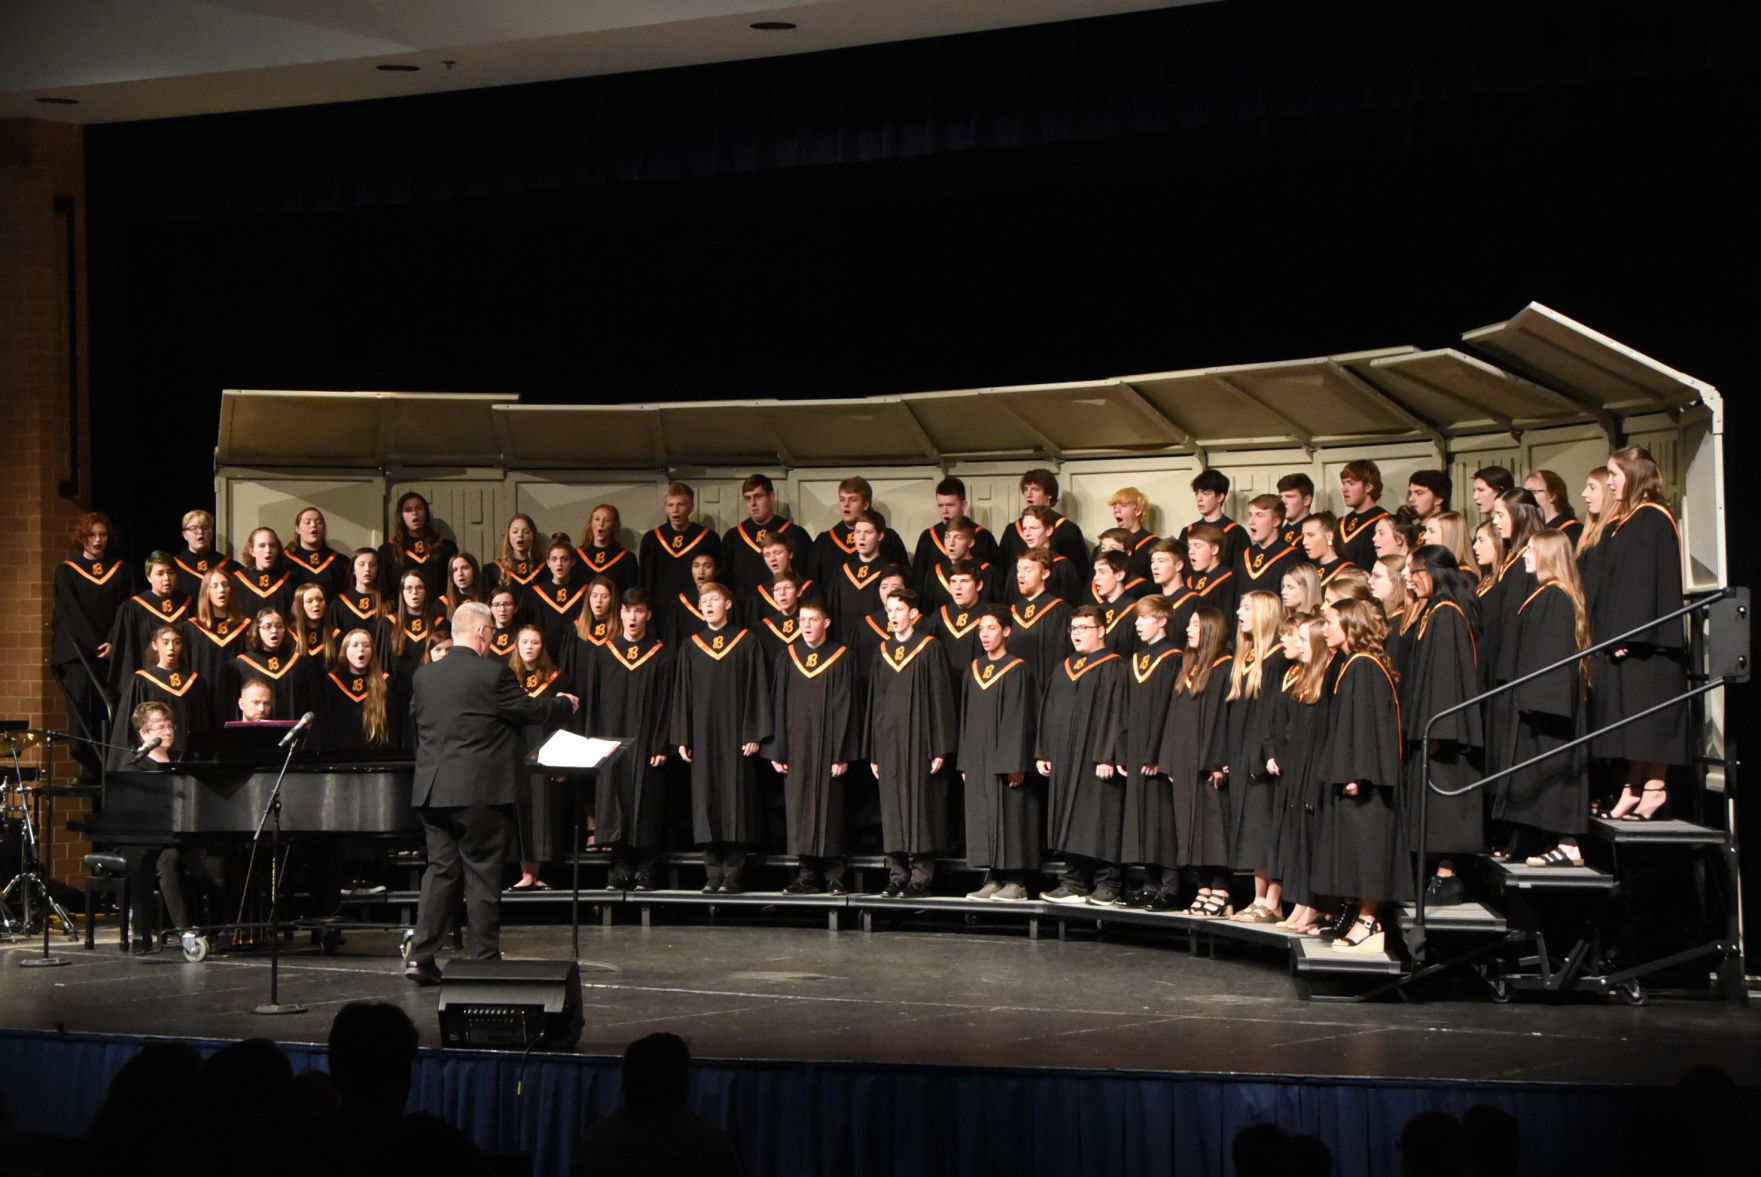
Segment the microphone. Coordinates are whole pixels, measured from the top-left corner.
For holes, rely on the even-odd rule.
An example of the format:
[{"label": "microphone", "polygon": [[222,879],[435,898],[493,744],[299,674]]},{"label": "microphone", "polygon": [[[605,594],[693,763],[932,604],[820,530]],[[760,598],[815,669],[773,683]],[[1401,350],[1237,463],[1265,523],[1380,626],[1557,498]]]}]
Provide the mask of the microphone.
[{"label": "microphone", "polygon": [[278,744],[278,748],[284,748],[291,744],[306,730],[311,727],[315,719],[315,713],[308,710],[286,734]]},{"label": "microphone", "polygon": [[147,740],[130,755],[129,764],[138,764],[153,751],[162,745],[163,741],[162,737],[154,737]]}]

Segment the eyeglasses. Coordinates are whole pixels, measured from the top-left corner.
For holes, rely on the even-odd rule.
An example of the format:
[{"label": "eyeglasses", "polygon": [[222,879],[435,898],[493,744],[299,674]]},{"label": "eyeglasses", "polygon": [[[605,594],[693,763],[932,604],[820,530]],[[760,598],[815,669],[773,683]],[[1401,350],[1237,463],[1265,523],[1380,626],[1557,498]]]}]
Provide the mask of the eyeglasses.
[{"label": "eyeglasses", "polygon": [[1069,631],[1073,633],[1088,630],[1098,630],[1102,627],[1091,623],[1078,623],[1069,626]]}]

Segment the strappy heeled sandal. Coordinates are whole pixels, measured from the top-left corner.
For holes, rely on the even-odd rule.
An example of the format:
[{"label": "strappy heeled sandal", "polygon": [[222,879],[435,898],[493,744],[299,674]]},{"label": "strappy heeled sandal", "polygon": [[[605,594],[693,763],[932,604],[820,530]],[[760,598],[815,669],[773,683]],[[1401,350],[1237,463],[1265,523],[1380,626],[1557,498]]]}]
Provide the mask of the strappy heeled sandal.
[{"label": "strappy heeled sandal", "polygon": [[1382,925],[1374,919],[1364,917],[1357,920],[1351,934],[1355,939],[1350,936],[1335,941],[1333,945],[1334,951],[1364,954],[1381,954],[1385,952],[1385,938]]}]

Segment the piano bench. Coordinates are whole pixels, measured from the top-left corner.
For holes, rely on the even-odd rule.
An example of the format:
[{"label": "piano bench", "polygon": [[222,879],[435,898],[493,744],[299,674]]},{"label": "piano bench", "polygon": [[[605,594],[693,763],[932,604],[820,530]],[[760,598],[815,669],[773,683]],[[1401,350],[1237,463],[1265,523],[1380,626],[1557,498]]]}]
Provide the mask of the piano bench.
[{"label": "piano bench", "polygon": [[82,862],[89,873],[84,885],[84,908],[85,946],[89,951],[95,947],[94,900],[97,895],[106,894],[116,897],[120,928],[120,947],[125,953],[129,946],[130,890],[126,858],[116,854],[95,853],[84,856]]}]

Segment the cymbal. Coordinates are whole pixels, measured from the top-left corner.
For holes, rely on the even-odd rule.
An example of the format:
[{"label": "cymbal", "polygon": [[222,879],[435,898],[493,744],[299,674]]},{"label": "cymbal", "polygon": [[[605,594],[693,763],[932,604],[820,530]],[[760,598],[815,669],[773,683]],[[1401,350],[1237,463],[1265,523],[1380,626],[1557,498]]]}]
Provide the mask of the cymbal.
[{"label": "cymbal", "polygon": [[48,734],[42,729],[32,728],[7,732],[0,732],[0,753],[10,753],[41,745]]}]

